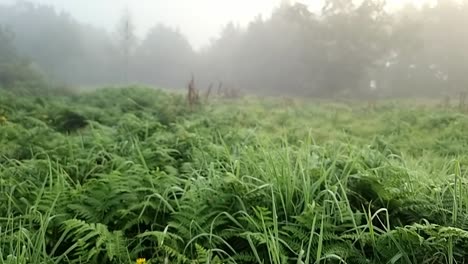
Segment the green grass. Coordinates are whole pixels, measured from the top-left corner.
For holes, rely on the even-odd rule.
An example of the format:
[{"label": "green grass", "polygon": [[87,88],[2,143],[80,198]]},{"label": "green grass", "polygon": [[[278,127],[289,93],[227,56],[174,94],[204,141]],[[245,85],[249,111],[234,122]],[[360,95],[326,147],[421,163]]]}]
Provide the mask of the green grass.
[{"label": "green grass", "polygon": [[[0,124],[0,264],[45,263],[135,263],[137,258],[146,258],[148,263],[465,263],[468,259],[468,193],[467,182],[468,154],[468,116],[453,109],[398,102],[380,102],[375,110],[367,109],[366,104],[357,102],[339,103],[319,101],[247,98],[229,101],[213,100],[190,112],[183,95],[141,88],[103,89],[78,95],[37,97],[0,92],[0,115],[9,120]],[[69,111],[87,119],[88,127],[69,132],[65,128]]]}]

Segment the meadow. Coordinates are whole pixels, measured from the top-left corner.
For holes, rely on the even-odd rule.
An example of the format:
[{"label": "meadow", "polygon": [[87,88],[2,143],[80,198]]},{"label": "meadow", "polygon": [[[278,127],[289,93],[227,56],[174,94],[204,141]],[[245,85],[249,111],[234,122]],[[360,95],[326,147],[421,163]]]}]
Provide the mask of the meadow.
[{"label": "meadow", "polygon": [[211,99],[193,107],[188,107],[185,95],[138,87],[104,89],[76,94],[48,96],[17,95],[0,89],[0,264],[61,263],[213,263],[318,263],[468,263],[468,116],[457,108],[398,101],[381,101],[371,108],[364,102],[339,102],[299,99],[269,98]]}]

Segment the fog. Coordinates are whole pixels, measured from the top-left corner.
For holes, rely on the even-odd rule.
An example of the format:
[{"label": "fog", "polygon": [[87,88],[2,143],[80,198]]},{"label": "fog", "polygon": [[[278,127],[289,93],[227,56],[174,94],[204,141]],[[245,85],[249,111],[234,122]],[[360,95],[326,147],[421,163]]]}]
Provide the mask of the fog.
[{"label": "fog", "polygon": [[[123,10],[130,9],[136,26],[137,35],[142,38],[155,24],[161,23],[168,26],[180,29],[188,39],[192,46],[197,49],[201,47],[209,44],[210,39],[217,36],[221,30],[222,26],[232,21],[241,25],[245,25],[257,15],[268,16],[281,0],[259,0],[253,1],[245,0],[233,1],[225,0],[221,1],[217,0],[178,0],[174,1],[162,0],[140,0],[136,1],[120,0],[35,0],[29,2],[52,6],[59,12],[68,12],[75,18],[82,23],[90,24],[107,30],[108,31],[113,31],[116,23],[122,14]],[[0,4],[3,3],[14,4],[17,0],[0,0]]]},{"label": "fog", "polygon": [[31,85],[28,75],[41,76],[41,80],[77,87],[89,87],[109,85],[141,84],[164,88],[183,89],[193,74],[197,87],[201,90],[207,89],[210,84],[254,94],[323,97],[428,97],[437,97],[458,93],[466,88],[468,80],[464,70],[468,68],[468,30],[463,26],[468,24],[468,1],[394,1],[366,0],[353,2],[345,0],[301,1],[262,0],[250,1],[180,0],[176,1],[72,0],[48,0],[22,1],[0,0],[0,86]]}]

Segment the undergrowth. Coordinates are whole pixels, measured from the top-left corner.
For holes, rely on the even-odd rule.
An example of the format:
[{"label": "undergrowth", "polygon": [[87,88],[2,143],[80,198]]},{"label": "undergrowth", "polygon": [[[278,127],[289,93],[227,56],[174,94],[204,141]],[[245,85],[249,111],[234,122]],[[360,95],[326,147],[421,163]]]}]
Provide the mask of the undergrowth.
[{"label": "undergrowth", "polygon": [[141,88],[105,89],[78,95],[50,96],[19,96],[0,90],[0,243],[0,264],[47,263],[135,263],[137,258],[145,258],[147,263],[463,263],[468,261],[468,199],[467,177],[468,117],[451,109],[424,108],[385,103],[372,110],[358,104],[335,104],[294,100],[285,105],[280,99],[247,99],[213,101],[192,109],[186,104],[184,96]]}]

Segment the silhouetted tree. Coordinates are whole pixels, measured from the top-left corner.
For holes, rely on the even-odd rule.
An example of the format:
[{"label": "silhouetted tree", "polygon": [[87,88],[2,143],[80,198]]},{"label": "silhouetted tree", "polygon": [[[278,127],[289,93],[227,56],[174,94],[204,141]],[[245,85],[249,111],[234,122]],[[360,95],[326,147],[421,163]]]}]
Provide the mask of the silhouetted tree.
[{"label": "silhouetted tree", "polygon": [[13,43],[13,35],[11,31],[0,25],[0,88],[15,89],[20,89],[43,88],[44,83],[41,74],[32,67],[29,61],[18,55]]},{"label": "silhouetted tree", "polygon": [[119,46],[121,49],[122,56],[123,58],[124,72],[123,74],[125,83],[128,83],[129,79],[130,65],[130,60],[133,50],[137,44],[137,40],[135,32],[135,27],[132,16],[128,7],[124,12],[117,26],[117,34],[119,41]]},{"label": "silhouetted tree", "polygon": [[190,74],[193,67],[195,58],[194,53],[190,44],[184,36],[178,31],[161,25],[157,25],[150,30],[146,37],[137,48],[135,52],[135,75],[136,79],[146,83],[164,87],[183,87],[187,78]]},{"label": "silhouetted tree", "polygon": [[12,35],[14,34],[5,27],[0,27],[0,62],[3,63],[9,63],[17,59],[17,54],[12,42]]}]

